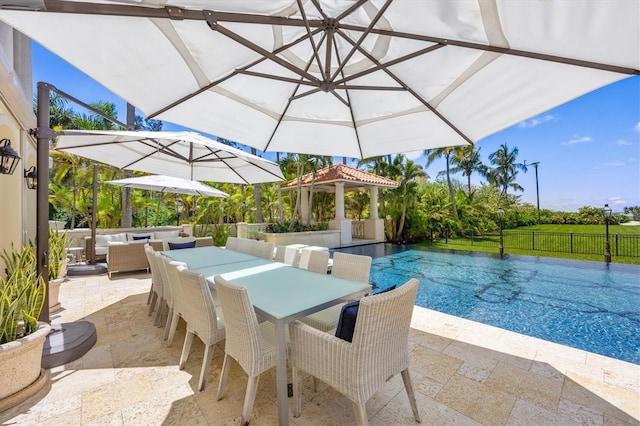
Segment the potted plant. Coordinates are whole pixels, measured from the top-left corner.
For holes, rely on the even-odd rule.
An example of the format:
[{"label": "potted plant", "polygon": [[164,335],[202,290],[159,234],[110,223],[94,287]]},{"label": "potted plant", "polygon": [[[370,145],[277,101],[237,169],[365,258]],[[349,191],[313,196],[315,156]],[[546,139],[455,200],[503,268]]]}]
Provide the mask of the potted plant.
[{"label": "potted plant", "polygon": [[49,307],[50,313],[57,312],[61,307],[59,300],[60,285],[64,282],[68,263],[66,245],[66,232],[59,232],[55,230],[49,230]]},{"label": "potted plant", "polygon": [[44,281],[37,273],[35,249],[32,244],[26,244],[21,251],[3,252],[2,257],[5,262],[6,277],[0,276],[0,364],[2,371],[0,375],[0,411],[16,405],[38,391],[46,384],[47,378],[45,370],[41,368],[43,346],[51,325],[37,321],[43,307],[46,289]]}]

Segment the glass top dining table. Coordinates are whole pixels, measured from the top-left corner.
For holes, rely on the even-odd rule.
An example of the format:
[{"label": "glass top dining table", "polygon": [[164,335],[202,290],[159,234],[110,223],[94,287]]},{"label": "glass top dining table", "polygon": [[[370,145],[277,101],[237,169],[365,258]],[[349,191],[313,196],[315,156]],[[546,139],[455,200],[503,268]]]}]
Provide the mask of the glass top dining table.
[{"label": "glass top dining table", "polygon": [[282,263],[216,247],[204,247],[200,248],[166,251],[162,253],[173,260],[186,263],[189,268],[199,271],[204,275],[211,286],[215,275],[220,275],[227,280],[247,288],[250,299],[257,313],[274,324],[276,333],[276,343],[277,355],[276,364],[278,411],[279,424],[288,424],[288,416],[286,356],[287,352],[285,334],[286,326],[293,321],[342,302],[359,298],[369,293],[372,289],[368,284],[334,277],[301,269]]}]

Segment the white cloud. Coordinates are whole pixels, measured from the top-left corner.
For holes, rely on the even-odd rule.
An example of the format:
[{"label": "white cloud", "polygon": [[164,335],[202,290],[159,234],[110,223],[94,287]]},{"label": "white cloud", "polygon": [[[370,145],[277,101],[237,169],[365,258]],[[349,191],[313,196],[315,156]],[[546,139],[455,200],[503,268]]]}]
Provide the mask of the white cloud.
[{"label": "white cloud", "polygon": [[631,146],[634,144],[624,139],[620,139],[615,142],[617,145],[626,146]]},{"label": "white cloud", "polygon": [[640,132],[640,122],[638,122],[635,127],[635,130],[639,132]]},{"label": "white cloud", "polygon": [[557,120],[555,119],[557,118],[550,114],[547,114],[543,116],[536,117],[532,119],[521,122],[518,125],[518,127],[523,128],[532,128],[544,123],[547,122]]},{"label": "white cloud", "polygon": [[562,145],[570,145],[584,143],[592,142],[593,140],[591,137],[587,136],[580,137],[576,135],[574,135],[570,140],[563,142],[562,141]]},{"label": "white cloud", "polygon": [[626,163],[623,161],[615,161],[611,162],[608,162],[603,165],[606,167],[621,167],[625,165]]},{"label": "white cloud", "polygon": [[415,162],[421,157],[424,155],[424,151],[414,151],[410,152],[403,153],[403,155],[408,159],[410,159]]}]

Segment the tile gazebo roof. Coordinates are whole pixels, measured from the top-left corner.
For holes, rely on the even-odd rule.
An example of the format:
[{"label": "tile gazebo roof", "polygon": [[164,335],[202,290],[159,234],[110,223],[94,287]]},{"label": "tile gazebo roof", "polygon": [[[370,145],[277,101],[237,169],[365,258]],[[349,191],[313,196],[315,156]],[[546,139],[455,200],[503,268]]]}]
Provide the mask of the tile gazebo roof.
[{"label": "tile gazebo roof", "polygon": [[[340,163],[317,171],[314,184],[314,191],[334,192],[334,184],[338,182],[345,182],[345,191],[361,190],[372,186],[388,188],[396,188],[399,184],[398,182],[375,174],[351,167]],[[313,173],[307,173],[301,177],[301,186],[306,187],[311,186],[313,179]],[[297,179],[294,179],[282,185],[282,189],[295,189],[297,185]]]}]

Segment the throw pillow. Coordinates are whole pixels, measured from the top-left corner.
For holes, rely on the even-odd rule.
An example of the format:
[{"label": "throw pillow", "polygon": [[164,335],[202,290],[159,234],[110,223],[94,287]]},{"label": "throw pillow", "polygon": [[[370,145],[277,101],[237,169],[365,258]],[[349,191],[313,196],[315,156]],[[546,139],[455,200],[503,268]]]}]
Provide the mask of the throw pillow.
[{"label": "throw pillow", "polygon": [[139,240],[146,240],[151,239],[151,235],[133,235],[132,237],[134,241]]},{"label": "throw pillow", "polygon": [[352,341],[359,307],[359,301],[358,301],[348,303],[343,306],[339,317],[335,336],[344,340],[351,342]]},{"label": "throw pillow", "polygon": [[190,248],[195,248],[196,242],[195,240],[193,241],[181,243],[175,242],[168,242],[169,250],[185,249]]},{"label": "throw pillow", "polygon": [[[345,304],[342,309],[339,317],[335,336],[347,341],[352,342],[360,301],[356,301]],[[396,285],[394,285],[375,294],[384,293],[395,289]]]}]

